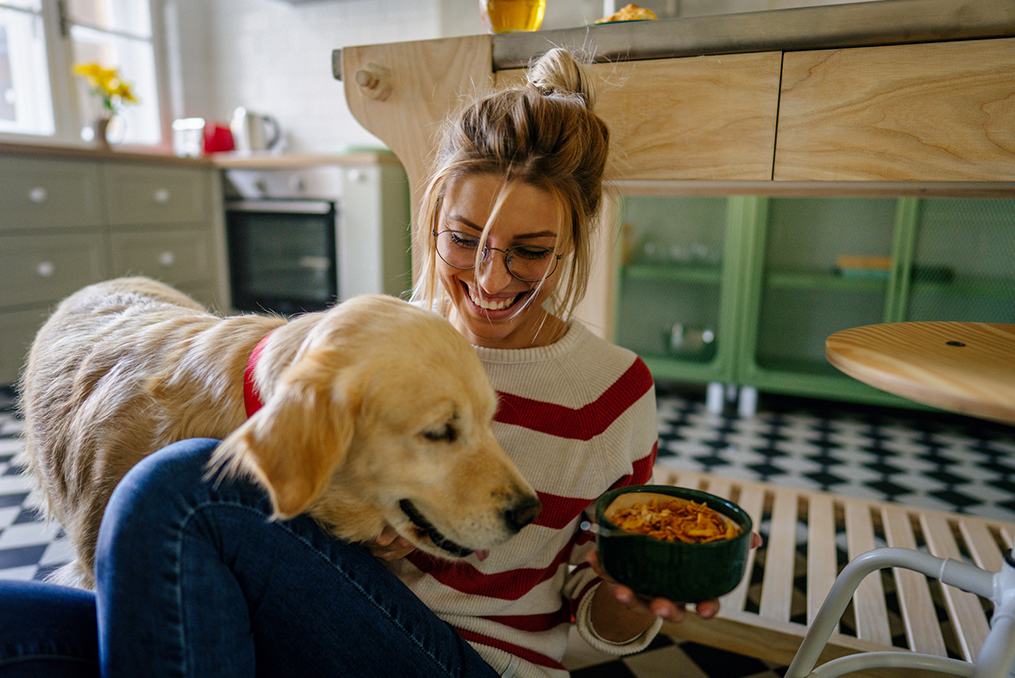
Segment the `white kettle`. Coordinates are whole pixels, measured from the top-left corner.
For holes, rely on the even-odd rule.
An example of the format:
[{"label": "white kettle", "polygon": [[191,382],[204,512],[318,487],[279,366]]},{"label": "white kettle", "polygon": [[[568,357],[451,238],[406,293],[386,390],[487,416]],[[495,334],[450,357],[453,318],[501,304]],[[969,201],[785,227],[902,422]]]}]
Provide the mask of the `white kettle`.
[{"label": "white kettle", "polygon": [[277,146],[282,138],[281,129],[277,121],[271,116],[255,113],[239,106],[234,112],[230,127],[233,137],[235,149],[240,152],[248,152],[269,150]]}]

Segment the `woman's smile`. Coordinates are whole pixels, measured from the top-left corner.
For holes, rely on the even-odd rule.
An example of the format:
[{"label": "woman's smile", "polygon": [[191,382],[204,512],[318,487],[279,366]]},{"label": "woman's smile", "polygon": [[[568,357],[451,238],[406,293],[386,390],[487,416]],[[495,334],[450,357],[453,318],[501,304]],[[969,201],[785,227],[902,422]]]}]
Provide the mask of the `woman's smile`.
[{"label": "woman's smile", "polygon": [[463,283],[466,288],[471,301],[482,310],[495,312],[510,309],[520,297],[520,295],[515,295],[497,299],[486,297],[473,288]]}]

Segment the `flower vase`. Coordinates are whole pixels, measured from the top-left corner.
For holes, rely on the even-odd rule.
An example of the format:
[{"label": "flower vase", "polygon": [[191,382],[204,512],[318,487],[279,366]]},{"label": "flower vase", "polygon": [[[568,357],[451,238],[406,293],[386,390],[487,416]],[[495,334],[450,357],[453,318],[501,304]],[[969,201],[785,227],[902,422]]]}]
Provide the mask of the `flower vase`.
[{"label": "flower vase", "polygon": [[100,117],[95,122],[93,126],[95,144],[100,151],[111,151],[112,148],[108,138],[108,128],[112,120],[112,117]]}]

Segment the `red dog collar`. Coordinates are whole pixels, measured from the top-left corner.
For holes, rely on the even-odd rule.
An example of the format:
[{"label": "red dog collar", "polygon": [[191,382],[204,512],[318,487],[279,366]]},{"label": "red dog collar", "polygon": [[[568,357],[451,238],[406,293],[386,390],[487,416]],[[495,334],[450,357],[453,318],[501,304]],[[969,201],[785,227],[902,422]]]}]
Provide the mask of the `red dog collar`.
[{"label": "red dog collar", "polygon": [[254,373],[257,362],[266,344],[270,333],[260,340],[253,350],[244,371],[243,392],[245,410],[248,418],[260,409],[263,405],[256,385],[254,379]]}]

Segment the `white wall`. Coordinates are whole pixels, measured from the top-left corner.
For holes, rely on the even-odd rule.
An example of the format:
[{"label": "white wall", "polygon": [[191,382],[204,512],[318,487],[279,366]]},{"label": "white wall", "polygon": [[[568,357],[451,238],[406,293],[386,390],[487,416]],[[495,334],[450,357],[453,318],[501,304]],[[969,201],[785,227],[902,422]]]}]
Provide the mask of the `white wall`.
[{"label": "white wall", "polygon": [[346,108],[342,84],[331,75],[331,50],[344,46],[437,37],[438,13],[435,4],[416,0],[321,0],[296,5],[281,0],[166,0],[175,4],[180,28],[180,63],[184,94],[173,115],[199,116],[227,122],[237,106],[274,116],[285,129],[289,150],[309,152],[335,152],[348,145],[380,146],[380,142],[357,124]]},{"label": "white wall", "polygon": [[[238,105],[274,116],[285,127],[289,151],[332,153],[348,146],[382,146],[381,142],[357,123],[346,107],[342,83],[333,78],[331,70],[332,49],[348,46],[447,37],[484,33],[476,0],[318,0],[295,4],[280,0],[164,0],[179,27],[177,68],[183,79],[173,105],[173,117],[203,117],[227,122]],[[560,28],[583,24],[585,13],[594,18],[602,11],[602,0],[550,0],[544,28]]]}]

